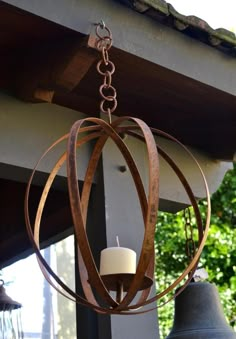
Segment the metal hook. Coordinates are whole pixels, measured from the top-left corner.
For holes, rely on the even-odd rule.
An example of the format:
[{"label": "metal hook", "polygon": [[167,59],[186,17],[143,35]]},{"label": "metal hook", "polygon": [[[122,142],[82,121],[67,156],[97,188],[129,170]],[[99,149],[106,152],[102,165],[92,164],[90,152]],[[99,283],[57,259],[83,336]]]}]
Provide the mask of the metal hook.
[{"label": "metal hook", "polygon": [[101,29],[105,29],[106,26],[104,21],[102,19],[99,24],[99,25]]}]

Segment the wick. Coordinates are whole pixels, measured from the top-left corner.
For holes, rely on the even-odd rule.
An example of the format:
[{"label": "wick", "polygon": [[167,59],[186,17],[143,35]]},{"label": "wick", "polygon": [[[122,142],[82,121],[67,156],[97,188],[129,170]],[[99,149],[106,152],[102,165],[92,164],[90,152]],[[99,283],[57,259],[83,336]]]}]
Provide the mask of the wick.
[{"label": "wick", "polygon": [[117,235],[116,238],[117,246],[120,247],[119,238]]}]

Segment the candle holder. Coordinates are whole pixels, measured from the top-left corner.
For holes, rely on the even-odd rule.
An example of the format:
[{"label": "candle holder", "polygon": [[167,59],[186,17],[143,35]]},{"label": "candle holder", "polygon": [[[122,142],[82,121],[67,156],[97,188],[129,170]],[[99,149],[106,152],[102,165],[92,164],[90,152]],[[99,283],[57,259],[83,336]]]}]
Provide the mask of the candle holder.
[{"label": "candle holder", "polygon": [[[122,274],[117,274],[101,275],[101,278],[104,284],[108,291],[111,291],[116,292],[116,300],[119,305],[121,303],[123,299],[124,293],[125,292],[127,293],[132,282],[135,277],[135,274],[124,273]],[[141,286],[139,287],[139,291],[146,290],[144,289],[149,289],[153,284],[153,279],[147,276],[144,276]]]},{"label": "candle holder", "polygon": [[[122,285],[123,292],[128,292],[130,286],[135,276],[135,274],[127,273],[121,273],[119,274],[115,274],[101,275],[101,278],[108,291],[117,291],[117,285]],[[139,288],[139,291],[147,289],[153,285],[153,279],[147,276],[144,276],[141,284]]]},{"label": "candle holder", "polygon": [[[108,115],[108,122],[102,119],[90,117],[76,121],[71,128],[69,134],[64,135],[48,148],[39,160],[30,178],[25,195],[25,218],[28,235],[38,259],[41,270],[47,280],[59,293],[76,302],[104,314],[130,314],[138,314],[146,311],[136,309],[160,299],[170,292],[186,278],[184,285],[178,290],[179,294],[190,281],[196,268],[207,237],[210,218],[210,198],[207,183],[203,172],[197,161],[185,146],[172,136],[162,131],[150,127],[143,121],[137,118],[127,116],[118,118],[113,121],[111,115],[117,107],[116,91],[111,84],[115,66],[110,60],[108,53],[112,44],[112,36],[110,31],[103,23],[96,26],[96,33],[97,37],[96,48],[101,52],[102,57],[97,66],[98,72],[105,78],[100,88],[100,92],[102,99],[100,106],[100,111]],[[144,238],[135,274],[124,273],[100,275],[96,266],[88,240],[86,232],[86,224],[89,198],[92,185],[92,180],[96,171],[104,146],[108,140],[112,140],[120,151],[123,156],[134,182],[142,213],[144,228]],[[159,197],[159,154],[175,172],[182,184],[193,207],[198,229],[198,247],[195,251],[191,261],[182,274],[165,290],[152,297],[149,296],[154,279],[155,260],[154,243]],[[39,237],[42,214],[50,188],[57,174],[65,161],[67,165],[67,178],[70,203],[78,249],[78,267],[84,296],[78,295],[65,284],[52,270],[40,253],[40,246]],[[161,136],[177,143],[192,158],[199,170],[205,187],[208,207],[206,215],[206,222],[204,227],[198,206],[190,185],[181,171],[174,161],[156,142],[155,136]],[[29,199],[31,184],[38,167],[46,155],[63,140],[67,140],[67,149],[61,156],[50,173],[42,193],[35,219],[33,226],[29,217]],[[142,141],[146,147],[148,158],[149,182],[146,194],[139,171],[122,135],[124,134]],[[77,149],[86,143],[93,140],[95,144],[88,164],[81,194],[79,191],[76,158]],[[116,291],[116,299],[113,298],[109,291]],[[133,300],[139,291],[141,291],[137,299]]]}]

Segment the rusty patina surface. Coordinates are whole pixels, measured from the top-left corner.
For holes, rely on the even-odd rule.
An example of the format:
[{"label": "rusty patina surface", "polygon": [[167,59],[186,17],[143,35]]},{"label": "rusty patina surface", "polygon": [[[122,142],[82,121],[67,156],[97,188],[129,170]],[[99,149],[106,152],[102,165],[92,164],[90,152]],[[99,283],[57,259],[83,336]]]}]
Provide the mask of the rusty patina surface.
[{"label": "rusty patina surface", "polygon": [[[40,267],[45,278],[56,290],[64,296],[78,303],[91,308],[98,312],[108,314],[127,314],[131,309],[133,315],[153,310],[156,307],[145,310],[134,310],[158,300],[173,290],[184,278],[189,276],[182,287],[168,301],[179,294],[187,285],[190,281],[196,268],[207,237],[210,220],[210,195],[205,177],[198,163],[185,146],[173,137],[166,133],[156,129],[150,128],[140,119],[129,117],[120,117],[109,124],[100,118],[87,118],[76,121],[73,125],[69,134],[63,136],[48,148],[38,162],[30,178],[27,188],[25,199],[25,220],[28,235],[38,259]],[[111,286],[105,286],[96,266],[86,232],[86,223],[89,199],[93,177],[106,142],[109,138],[113,140],[121,152],[133,178],[139,200],[143,218],[144,230],[143,242],[136,272],[130,281],[130,286],[124,298],[113,299],[109,292]],[[150,298],[149,295],[151,286],[149,284],[143,291],[143,280],[145,275],[154,281],[154,268],[155,258],[154,245],[155,229],[159,198],[159,162],[158,157],[159,153],[176,173],[182,184],[193,206],[198,229],[198,247],[190,263],[181,275],[165,290]],[[79,264],[78,266],[84,297],[77,294],[68,287],[54,272],[40,253],[40,233],[41,219],[48,194],[52,184],[60,168],[66,160],[67,166],[67,178],[71,210],[77,243]],[[206,224],[204,228],[198,206],[190,186],[182,172],[169,156],[155,141],[153,134],[163,136],[178,143],[189,155],[199,168],[206,190],[208,205]],[[68,138],[67,152],[63,153],[51,171],[41,196],[34,224],[31,225],[29,214],[29,197],[31,185],[37,167],[46,154],[58,144]],[[145,192],[143,183],[133,158],[127,146],[119,135],[124,133],[141,140],[145,143],[148,156],[149,185],[148,192]],[[77,149],[85,143],[93,139],[97,140],[88,165],[81,194],[79,193],[76,157]],[[142,289],[140,297],[136,303],[132,304],[136,294]],[[96,300],[93,289],[96,290],[102,301]],[[77,140],[80,134],[85,132],[89,133]],[[88,123],[92,123],[89,127],[82,127]],[[116,282],[117,276],[113,275]],[[124,125],[127,121],[129,125]]]}]

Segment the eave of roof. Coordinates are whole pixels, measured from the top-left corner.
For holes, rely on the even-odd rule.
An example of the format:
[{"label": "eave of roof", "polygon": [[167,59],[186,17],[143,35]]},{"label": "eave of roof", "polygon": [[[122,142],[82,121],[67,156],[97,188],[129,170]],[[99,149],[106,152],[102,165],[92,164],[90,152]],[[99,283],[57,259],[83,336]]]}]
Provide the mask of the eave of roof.
[{"label": "eave of roof", "polygon": [[186,16],[176,11],[175,8],[164,0],[118,0],[121,2],[135,10],[150,17],[183,33],[203,42],[220,50],[226,53],[236,56],[236,35],[232,32],[226,29],[222,28],[214,29],[204,20],[193,15]]},{"label": "eave of roof", "polygon": [[[151,24],[147,17],[131,11],[124,6],[117,3],[114,9],[112,1],[100,0],[99,5],[104,10],[108,5],[109,20],[114,20],[114,36],[120,44],[113,47],[112,60],[117,67],[114,83],[119,95],[119,104],[116,111],[117,115],[129,115],[139,117],[151,126],[159,128],[173,135],[185,144],[210,154],[214,158],[232,161],[236,148],[236,116],[235,112],[236,102],[235,88],[236,58],[225,54],[223,59],[222,54],[206,45],[187,37],[154,21]],[[59,25],[53,21],[7,4],[1,4],[0,19],[3,33],[0,37],[0,44],[4,53],[0,54],[1,68],[0,89],[26,101],[33,102],[45,101],[68,107],[92,116],[98,109],[98,91],[100,80],[93,63],[89,64],[90,49],[84,47],[84,30],[75,27],[79,31],[68,29],[64,21]],[[88,11],[95,0],[81,0]],[[127,25],[119,25],[123,17],[134,27],[127,31]],[[81,70],[81,62],[84,68],[84,60],[89,63],[86,75]],[[78,11],[78,22],[88,12]],[[63,0],[65,7],[60,8],[63,14],[69,3],[67,0]],[[162,39],[155,40],[161,26]],[[90,17],[85,20],[91,27],[91,22],[97,22]],[[74,15],[74,9],[69,7],[68,11]]]}]

